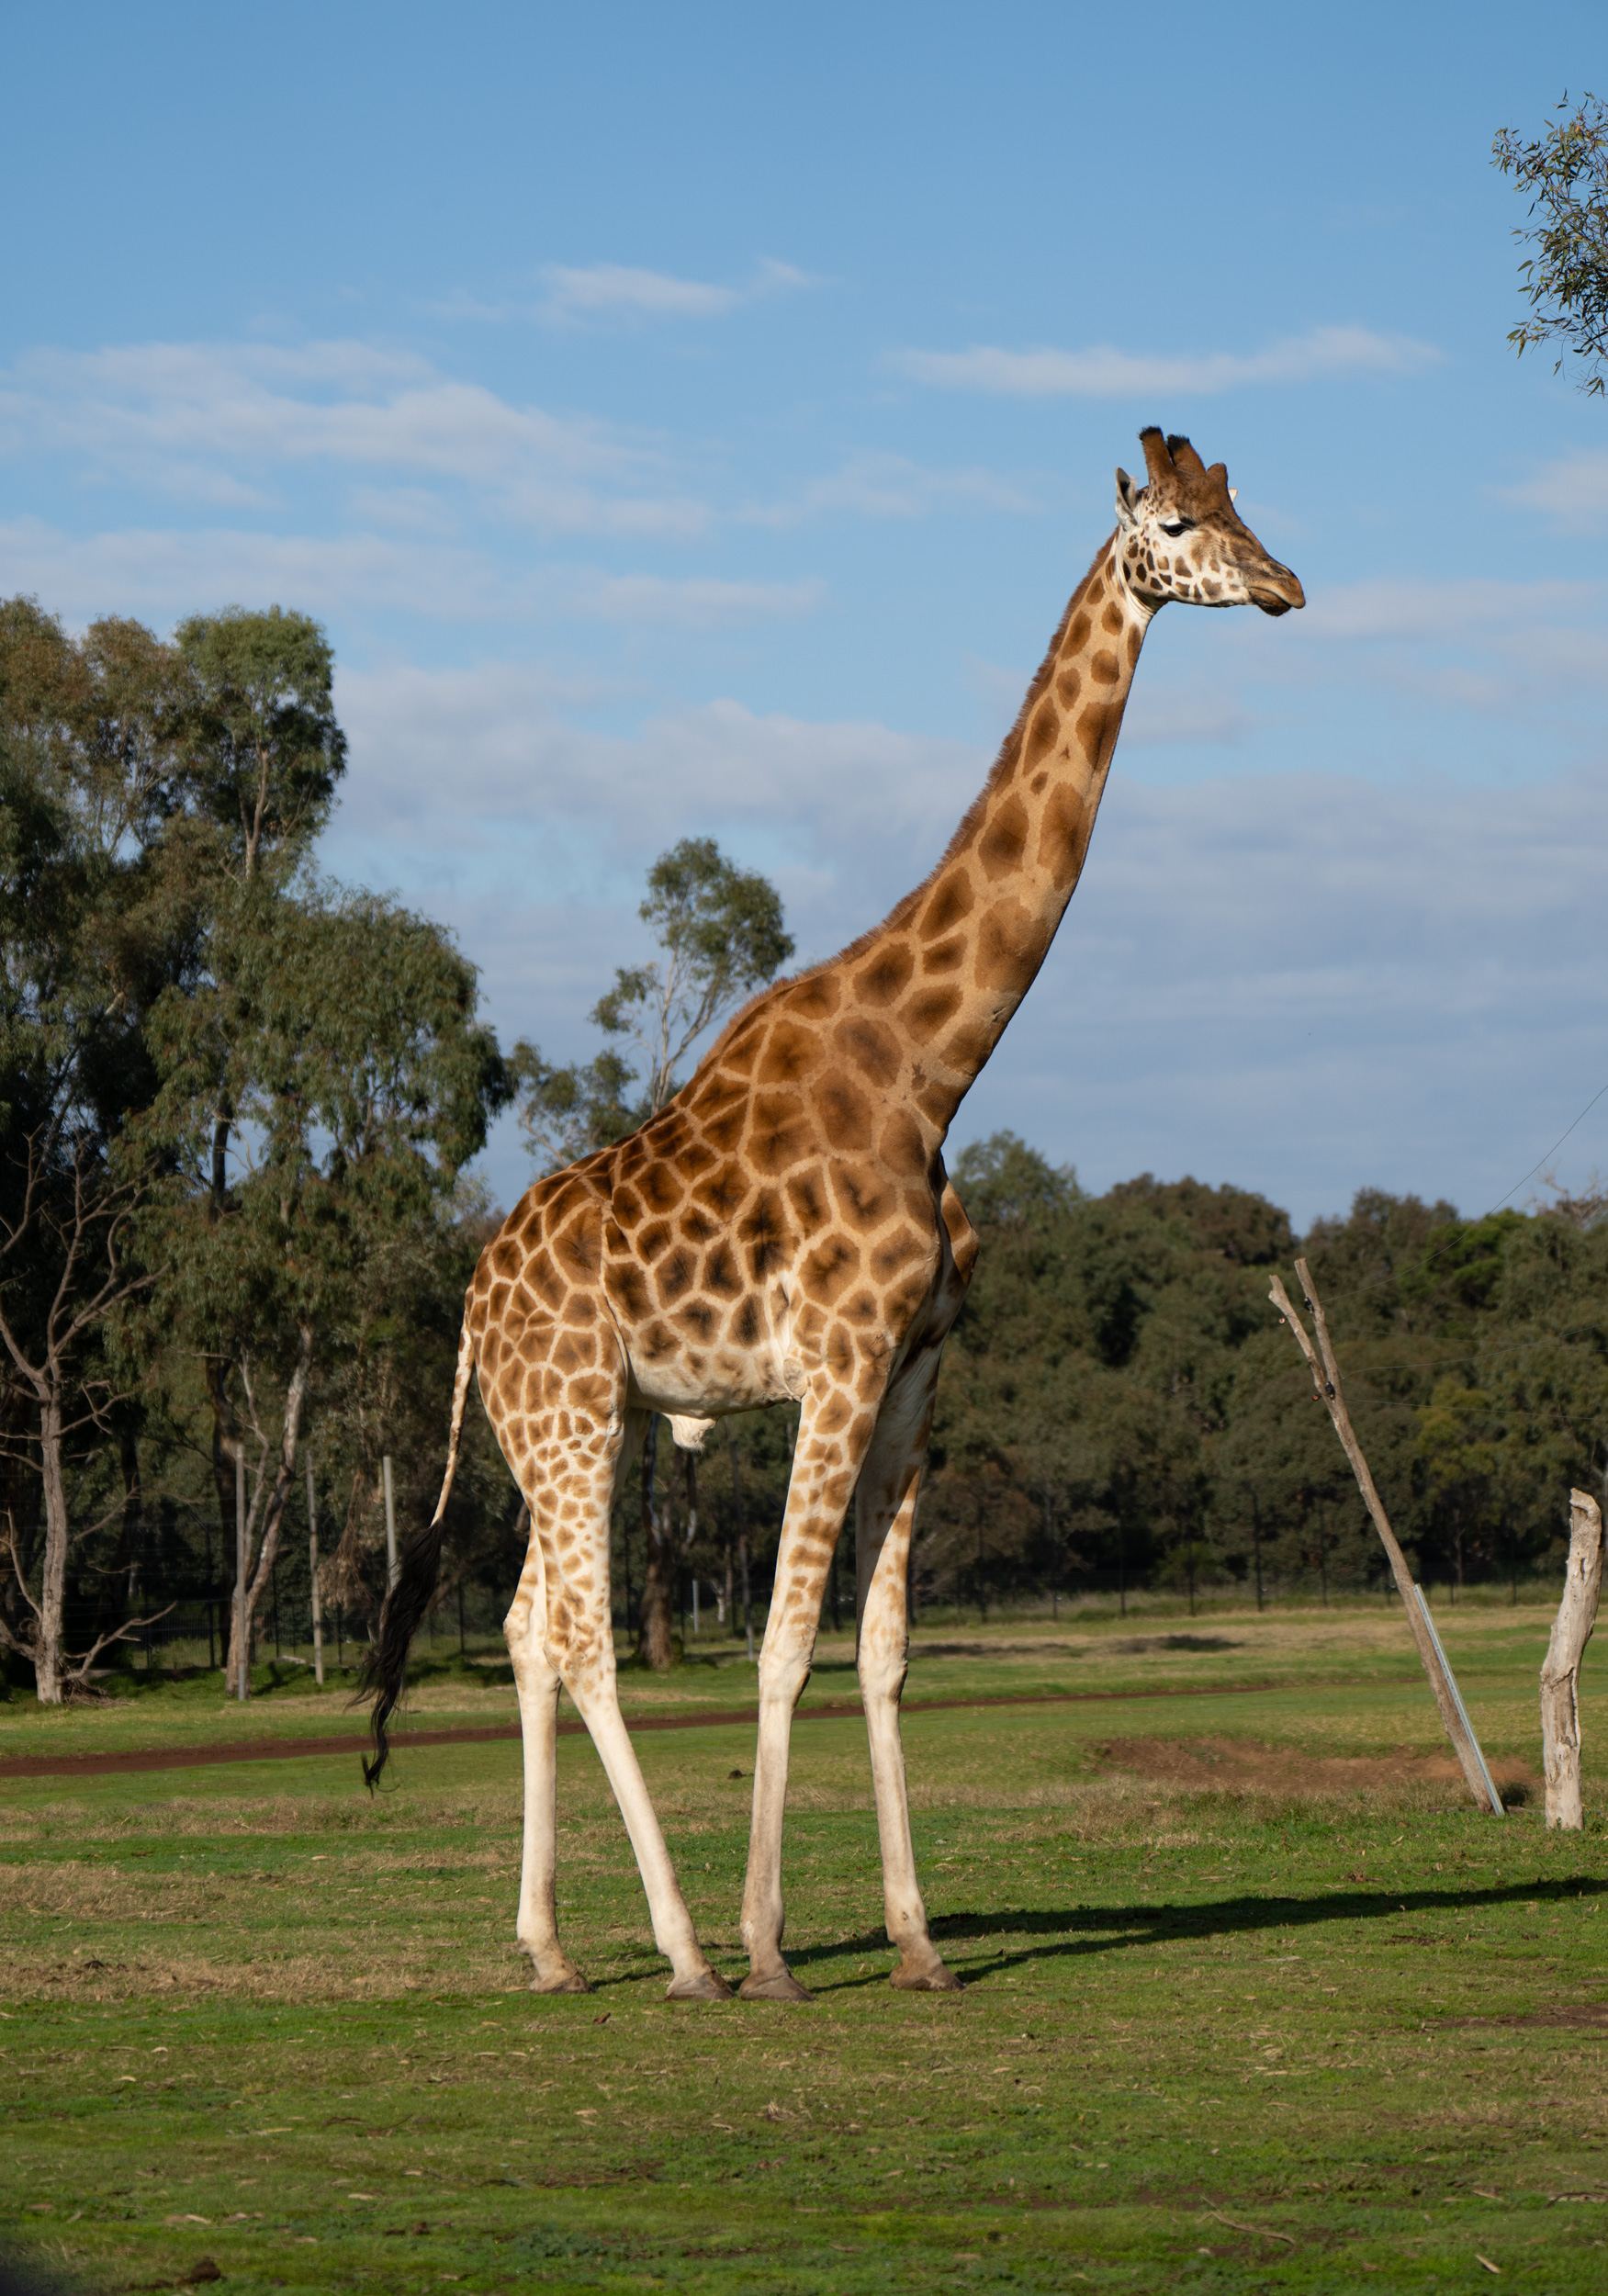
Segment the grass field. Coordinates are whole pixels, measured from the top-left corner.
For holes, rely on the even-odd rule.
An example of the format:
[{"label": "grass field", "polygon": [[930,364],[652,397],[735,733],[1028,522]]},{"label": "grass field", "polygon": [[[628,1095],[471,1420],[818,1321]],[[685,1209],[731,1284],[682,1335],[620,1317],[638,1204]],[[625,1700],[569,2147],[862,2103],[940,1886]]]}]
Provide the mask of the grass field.
[{"label": "grass field", "polygon": [[[518,1744],[407,1745],[371,1805],[350,1753],[70,1778],[0,1776],[0,2163],[8,2247],[88,2290],[171,2287],[208,2257],[240,2290],[503,2289],[860,2291],[883,2289],[1307,2290],[1608,2287],[1608,2166],[1602,2047],[1608,2030],[1608,1700],[1585,1678],[1586,1833],[1548,1837],[1541,1825],[1535,1684],[1547,1608],[1438,1607],[1438,1621],[1487,1750],[1516,1805],[1501,1822],[1468,1807],[1396,1610],[1108,1614],[921,1631],[905,1729],[918,1852],[936,1935],[968,1987],[959,1998],[891,1992],[862,1725],[818,1716],[797,1728],[786,1862],[790,1959],[818,1997],[810,2008],[669,2006],[624,1833],[585,1737],[561,1739],[561,1915],[590,1996],[533,1998],[512,1944],[518,1847]],[[18,1697],[0,1706],[0,1758],[349,1732],[343,1695],[263,1674],[264,1695],[229,1710],[213,1677],[48,1716]],[[735,1975],[753,1733],[737,1719],[639,1735],[636,1745],[712,1957]],[[647,1720],[752,1705],[754,1674],[728,1642],[661,1677],[624,1676],[626,1707]],[[418,1727],[485,1727],[514,1716],[501,1670],[443,1662],[416,1694]],[[849,1641],[826,1637],[805,1710],[853,1697]]]}]

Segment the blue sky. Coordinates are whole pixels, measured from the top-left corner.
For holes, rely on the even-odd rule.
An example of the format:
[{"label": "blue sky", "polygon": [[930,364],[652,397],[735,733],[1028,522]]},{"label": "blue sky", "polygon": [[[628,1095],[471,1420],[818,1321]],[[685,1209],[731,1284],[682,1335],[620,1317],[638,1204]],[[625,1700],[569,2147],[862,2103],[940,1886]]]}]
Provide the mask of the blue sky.
[{"label": "blue sky", "polygon": [[[1165,613],[1152,633],[1085,876],[1045,972],[956,1124],[956,1142],[1009,1125],[1098,1188],[1142,1169],[1260,1187],[1304,1221],[1372,1184],[1485,1207],[1516,1186],[1608,1076],[1606,588],[1591,539],[1608,522],[1608,412],[1503,340],[1519,315],[1514,194],[1488,163],[1498,126],[1537,131],[1562,94],[1603,83],[1602,17],[1583,7],[865,7],[328,6],[254,11],[156,6],[12,12],[1,183],[11,220],[0,321],[0,591],[29,590],[72,622],[279,602],[318,613],[335,642],[352,768],[323,859],[341,877],[398,890],[459,934],[500,1030],[564,1058],[596,1049],[584,1016],[618,963],[646,952],[635,910],[646,865],[679,835],[708,832],[781,884],[803,957],[823,956],[879,916],[932,861],[985,768],[1065,599],[1111,523],[1112,471],[1155,420],[1228,462],[1244,515],[1307,584],[1305,615]],[[1566,1186],[1608,1165],[1608,1099],[1557,1156]],[[528,1175],[509,1129],[488,1162],[505,1202]]]}]

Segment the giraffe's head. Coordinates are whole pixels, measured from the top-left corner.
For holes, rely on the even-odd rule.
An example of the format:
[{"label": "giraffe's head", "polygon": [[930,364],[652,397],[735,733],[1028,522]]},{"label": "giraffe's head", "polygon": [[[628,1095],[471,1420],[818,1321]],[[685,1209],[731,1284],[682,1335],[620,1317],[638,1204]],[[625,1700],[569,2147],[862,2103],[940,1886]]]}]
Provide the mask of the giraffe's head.
[{"label": "giraffe's head", "polygon": [[1141,432],[1149,480],[1141,489],[1119,467],[1116,474],[1119,557],[1128,588],[1145,604],[1155,608],[1170,600],[1214,608],[1253,603],[1276,617],[1305,603],[1301,583],[1288,568],[1272,558],[1237,514],[1224,464],[1206,467],[1186,437],[1164,435],[1153,425]]}]

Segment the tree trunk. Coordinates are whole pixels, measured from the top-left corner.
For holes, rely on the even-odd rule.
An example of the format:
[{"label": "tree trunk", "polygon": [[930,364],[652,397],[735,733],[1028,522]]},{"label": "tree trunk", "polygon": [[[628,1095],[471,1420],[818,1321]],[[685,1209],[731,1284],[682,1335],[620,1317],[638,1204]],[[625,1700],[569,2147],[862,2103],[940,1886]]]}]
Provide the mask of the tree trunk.
[{"label": "tree trunk", "polygon": [[667,1515],[661,1516],[654,1503],[658,1416],[653,1413],[649,1418],[641,1462],[642,1519],[646,1553],[646,1568],[639,1610],[638,1655],[643,1663],[658,1670],[667,1669],[672,1661],[671,1598],[675,1562],[672,1529]]},{"label": "tree trunk", "polygon": [[1577,1489],[1571,1491],[1571,1536],[1564,1593],[1550,1636],[1548,1651],[1540,1675],[1540,1705],[1544,1750],[1546,1827],[1581,1831],[1583,1819],[1580,1781],[1578,1676],[1582,1653],[1594,1626],[1603,1568],[1602,1514],[1595,1500]]},{"label": "tree trunk", "polygon": [[39,1704],[62,1704],[63,1699],[64,1604],[69,1540],[69,1521],[62,1448],[62,1414],[59,1398],[41,1401],[39,1433],[46,1522],[43,1575],[40,1602],[35,1626],[36,1691]]},{"label": "tree trunk", "polygon": [[206,1358],[204,1372],[212,1421],[211,1467],[219,1512],[219,1523],[223,1553],[230,1553],[235,1535],[235,1480],[232,1447],[241,1437],[234,1411],[226,1388],[230,1367],[228,1359],[214,1356]]},{"label": "tree trunk", "polygon": [[[286,1504],[295,1475],[300,1421],[309,1375],[313,1340],[311,1327],[304,1322],[298,1326],[298,1351],[295,1367],[287,1388],[278,1458],[272,1488],[268,1493],[254,1570],[251,1570],[250,1548],[255,1534],[255,1520],[264,1504],[263,1479],[266,1468],[260,1472],[258,1491],[247,1522],[248,1571],[243,1626],[248,1650],[253,1641],[256,1612],[271,1581],[277,1553]],[[239,1682],[241,1619],[233,1605],[225,1680],[231,1683]]]}]

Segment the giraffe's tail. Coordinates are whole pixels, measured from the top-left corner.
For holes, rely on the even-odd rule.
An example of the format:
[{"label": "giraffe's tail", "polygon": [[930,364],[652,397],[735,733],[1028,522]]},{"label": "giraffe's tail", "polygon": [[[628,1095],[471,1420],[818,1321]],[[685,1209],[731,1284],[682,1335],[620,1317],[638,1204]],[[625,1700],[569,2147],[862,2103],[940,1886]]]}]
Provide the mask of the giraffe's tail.
[{"label": "giraffe's tail", "polygon": [[475,1343],[466,1309],[455,1379],[447,1459],[440,1494],[432,1522],[410,1536],[400,1556],[396,1581],[388,1592],[376,1635],[365,1663],[359,1696],[374,1699],[371,1724],[376,1756],[363,1763],[365,1784],[373,1791],[388,1758],[388,1722],[402,1698],[410,1645],[428,1609],[437,1584],[446,1508],[455,1471],[468,1385],[475,1364]]}]

